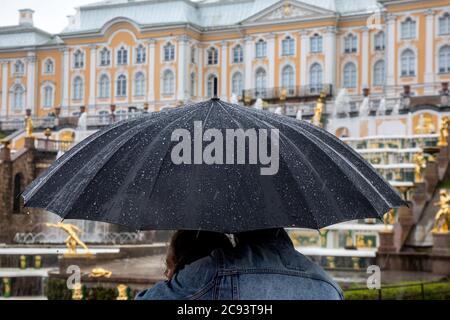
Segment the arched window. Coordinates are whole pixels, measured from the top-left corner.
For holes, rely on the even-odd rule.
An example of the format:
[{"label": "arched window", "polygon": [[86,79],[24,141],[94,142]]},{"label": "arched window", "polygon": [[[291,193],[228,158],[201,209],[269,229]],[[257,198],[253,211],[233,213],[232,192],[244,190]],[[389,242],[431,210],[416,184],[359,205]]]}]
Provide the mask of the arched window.
[{"label": "arched window", "polygon": [[163,95],[168,96],[170,96],[174,94],[175,90],[175,79],[174,74],[171,70],[167,70],[164,72],[163,79]]},{"label": "arched window", "polygon": [[25,70],[25,66],[23,62],[19,60],[17,61],[16,62],[14,66],[14,70],[15,74],[24,74]]},{"label": "arched window", "polygon": [[84,53],[80,50],[76,50],[74,54],[74,67],[75,69],[79,69],[84,68]]},{"label": "arched window", "polygon": [[54,72],[54,64],[52,60],[51,59],[47,59],[44,64],[44,73],[47,74],[53,74]]},{"label": "arched window", "polygon": [[256,97],[259,98],[263,98],[266,96],[267,80],[267,76],[266,72],[263,68],[259,68],[256,72]]},{"label": "arched window", "polygon": [[404,39],[412,39],[416,38],[416,20],[415,22],[412,18],[408,17],[406,20],[401,23],[401,38]]},{"label": "arched window", "polygon": [[51,108],[53,105],[53,99],[54,95],[53,91],[53,87],[49,85],[48,85],[43,88],[43,107],[46,108]]},{"label": "arched window", "polygon": [[111,62],[111,55],[110,50],[106,49],[108,48],[103,48],[100,54],[100,65],[103,66],[109,66]]},{"label": "arched window", "polygon": [[323,51],[323,38],[322,36],[318,34],[313,34],[315,35],[310,38],[310,52],[313,53],[322,53]]},{"label": "arched window", "polygon": [[24,186],[22,174],[19,173],[14,176],[13,204],[13,213],[16,214],[20,214],[22,211],[23,203],[22,196],[21,196]]},{"label": "arched window", "polygon": [[344,70],[344,87],[347,88],[356,88],[357,86],[357,69],[355,64],[351,62],[350,62],[345,65]]},{"label": "arched window", "polygon": [[256,58],[263,58],[267,56],[267,42],[262,39],[260,39],[256,44]]},{"label": "arched window", "polygon": [[244,54],[243,49],[241,45],[236,45],[233,49],[233,63],[243,63],[244,59]]},{"label": "arched window", "polygon": [[135,76],[135,96],[144,96],[145,94],[145,76],[142,72],[138,72]]},{"label": "arched window", "polygon": [[99,88],[99,97],[104,99],[105,98],[109,98],[110,96],[110,80],[108,76],[109,75],[104,74],[100,77]]},{"label": "arched window", "polygon": [[385,83],[385,64],[384,60],[379,60],[379,61],[375,63],[374,68],[373,74],[374,74],[373,82],[374,86],[383,86]]},{"label": "arched window", "polygon": [[212,74],[208,76],[207,83],[207,96],[210,97],[214,97],[215,94],[217,94],[217,92],[215,92],[215,84],[218,80],[217,76],[213,74]]},{"label": "arched window", "polygon": [[146,62],[146,49],[141,43],[136,49],[136,63],[138,64],[142,64]]},{"label": "arched window", "polygon": [[191,85],[190,88],[191,92],[191,96],[193,97],[197,96],[196,89],[196,77],[195,73],[191,73],[190,79],[191,81],[190,80]]},{"label": "arched window", "polygon": [[117,79],[116,92],[116,96],[121,97],[126,97],[127,95],[127,77],[124,75],[120,75]]},{"label": "arched window", "polygon": [[169,42],[164,47],[164,61],[168,62],[170,61],[174,61],[175,59],[175,46]]},{"label": "arched window", "polygon": [[22,85],[16,85],[13,90],[12,97],[12,108],[15,110],[22,110],[24,107],[24,99],[25,91]]},{"label": "arched window", "polygon": [[450,73],[450,45],[446,45],[442,47],[439,52],[439,72],[442,73]]},{"label": "arched window", "polygon": [[380,32],[376,34],[374,38],[375,46],[375,51],[384,51],[385,49],[385,33],[382,31],[380,31]]},{"label": "arched window", "polygon": [[237,72],[233,74],[232,79],[232,93],[238,96],[241,96],[243,92],[243,78],[242,73],[238,72]]},{"label": "arched window", "polygon": [[450,15],[449,13],[445,13],[439,20],[439,34],[442,35],[450,35]]},{"label": "arched window", "polygon": [[319,63],[315,63],[311,66],[310,71],[310,76],[309,74],[310,80],[310,87],[311,93],[318,93],[322,91],[323,83],[323,71],[322,67]]},{"label": "arched window", "polygon": [[218,63],[218,50],[216,48],[212,47],[207,51],[208,61],[208,65],[217,65]]},{"label": "arched window", "polygon": [[345,53],[355,53],[359,50],[357,50],[358,43],[357,36],[352,34],[349,34],[349,35],[345,37],[344,42]]},{"label": "arched window", "polygon": [[286,38],[282,40],[282,55],[285,56],[293,56],[295,53],[295,41],[292,37],[288,36]]},{"label": "arched window", "polygon": [[283,89],[287,89],[289,93],[290,95],[294,89],[295,85],[295,73],[293,67],[289,65],[286,65],[282,70],[281,85]]},{"label": "arched window", "polygon": [[73,86],[73,99],[76,100],[82,100],[84,96],[84,86],[83,79],[79,76],[78,76],[74,79]]},{"label": "arched window", "polygon": [[401,58],[401,75],[404,76],[415,76],[416,72],[416,59],[415,54],[411,49],[407,49],[402,53]]},{"label": "arched window", "polygon": [[123,46],[118,50],[117,55],[117,64],[120,65],[124,65],[128,64],[128,50],[124,47]]}]

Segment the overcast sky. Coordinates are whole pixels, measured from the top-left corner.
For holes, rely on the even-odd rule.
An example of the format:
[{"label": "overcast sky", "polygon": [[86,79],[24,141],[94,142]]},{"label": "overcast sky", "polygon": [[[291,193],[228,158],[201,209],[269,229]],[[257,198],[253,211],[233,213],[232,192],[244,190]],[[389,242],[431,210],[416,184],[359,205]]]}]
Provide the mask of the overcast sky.
[{"label": "overcast sky", "polygon": [[18,24],[18,9],[29,8],[35,10],[35,19],[34,17],[35,26],[51,33],[60,33],[67,25],[67,16],[75,13],[75,7],[89,3],[98,2],[100,0],[0,0],[0,25],[2,26]]}]

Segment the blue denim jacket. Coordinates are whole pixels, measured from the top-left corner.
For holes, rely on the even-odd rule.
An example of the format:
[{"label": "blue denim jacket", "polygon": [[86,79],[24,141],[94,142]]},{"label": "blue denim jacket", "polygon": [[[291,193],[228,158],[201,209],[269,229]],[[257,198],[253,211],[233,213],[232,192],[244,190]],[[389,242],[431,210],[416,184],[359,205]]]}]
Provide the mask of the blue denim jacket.
[{"label": "blue denim jacket", "polygon": [[209,256],[189,265],[175,275],[171,281],[162,282],[150,289],[140,293],[135,299],[140,300],[343,300],[343,295],[341,289],[321,268],[304,256],[297,252],[287,234],[283,231],[275,237],[238,246],[229,250],[217,249]]}]

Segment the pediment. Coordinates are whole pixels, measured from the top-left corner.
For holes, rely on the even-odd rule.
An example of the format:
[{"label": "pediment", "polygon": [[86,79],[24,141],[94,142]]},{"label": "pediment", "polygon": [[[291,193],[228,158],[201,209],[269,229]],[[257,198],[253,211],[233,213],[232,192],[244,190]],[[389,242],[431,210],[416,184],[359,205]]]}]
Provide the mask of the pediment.
[{"label": "pediment", "polygon": [[302,3],[301,1],[291,0],[284,0],[276,3],[270,7],[266,9],[247,19],[243,23],[259,23],[280,21],[287,20],[294,20],[314,17],[334,15],[335,12],[308,4]]}]

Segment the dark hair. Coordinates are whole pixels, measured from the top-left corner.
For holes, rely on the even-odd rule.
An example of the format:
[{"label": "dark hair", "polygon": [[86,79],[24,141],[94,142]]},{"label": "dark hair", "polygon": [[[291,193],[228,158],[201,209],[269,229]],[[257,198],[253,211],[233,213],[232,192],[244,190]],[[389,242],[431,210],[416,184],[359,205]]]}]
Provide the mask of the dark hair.
[{"label": "dark hair", "polygon": [[178,272],[182,270],[186,266],[211,254],[216,249],[225,249],[232,248],[232,245],[228,237],[224,234],[210,232],[196,231],[177,231],[172,237],[168,250],[166,260],[166,264],[167,268],[165,274],[170,279]]},{"label": "dark hair", "polygon": [[275,229],[269,229],[252,231],[235,234],[234,237],[237,245],[242,245],[254,243],[259,243],[262,241],[266,241],[272,239],[276,239],[282,237],[288,237],[286,231],[282,228],[277,228]]}]

